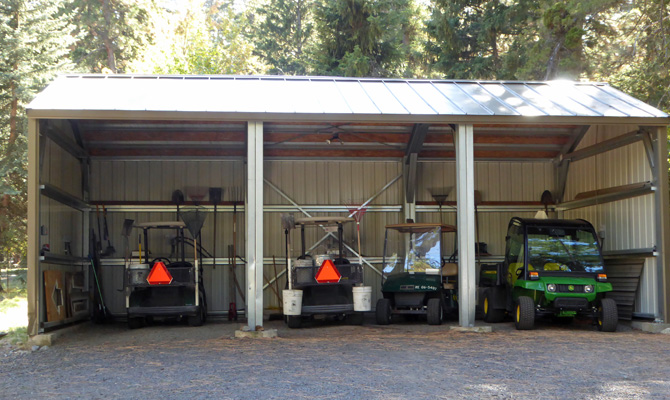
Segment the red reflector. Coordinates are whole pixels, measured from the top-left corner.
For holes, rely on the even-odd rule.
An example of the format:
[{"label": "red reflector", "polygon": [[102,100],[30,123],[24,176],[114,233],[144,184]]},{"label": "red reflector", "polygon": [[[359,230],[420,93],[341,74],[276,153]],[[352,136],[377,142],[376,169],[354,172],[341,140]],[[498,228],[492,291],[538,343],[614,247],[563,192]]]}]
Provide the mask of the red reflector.
[{"label": "red reflector", "polygon": [[167,269],[163,262],[156,262],[154,265],[147,278],[147,282],[152,285],[164,285],[172,283],[173,278]]},{"label": "red reflector", "polygon": [[341,275],[331,260],[325,260],[323,264],[320,267],[315,277],[316,281],[319,283],[336,283],[340,281]]},{"label": "red reflector", "polygon": [[530,272],[530,278],[531,280],[535,280],[539,279],[539,275],[538,272]]},{"label": "red reflector", "polygon": [[607,280],[607,275],[605,274],[598,274],[597,276],[597,280],[603,282]]}]

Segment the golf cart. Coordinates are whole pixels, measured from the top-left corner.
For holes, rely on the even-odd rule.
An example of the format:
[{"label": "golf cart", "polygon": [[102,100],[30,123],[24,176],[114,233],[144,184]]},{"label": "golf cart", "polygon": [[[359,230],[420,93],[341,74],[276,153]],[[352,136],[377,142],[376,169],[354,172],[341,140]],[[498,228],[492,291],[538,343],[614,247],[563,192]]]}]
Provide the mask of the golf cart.
[{"label": "golf cart", "polygon": [[[202,270],[199,266],[196,256],[195,265],[185,260],[184,237],[185,222],[178,221],[170,222],[153,222],[136,224],[132,227],[142,230],[139,246],[139,263],[126,262],[125,287],[127,318],[129,328],[134,329],[143,326],[145,322],[154,318],[171,318],[186,319],[190,326],[201,326],[206,320],[206,298],[203,286]],[[173,230],[177,232],[178,241],[181,245],[175,261],[165,257],[150,257],[149,244],[149,231],[155,229],[166,230]],[[145,247],[142,253],[142,237]]]},{"label": "golf cart", "polygon": [[[354,302],[353,287],[361,285],[363,276],[361,263],[352,263],[344,257],[343,248],[343,224],[355,221],[351,217],[314,217],[295,219],[293,227],[300,228],[301,236],[301,255],[295,260],[290,260],[287,288],[296,291],[302,291],[302,300],[301,307],[298,311],[299,315],[289,315],[285,306],[286,321],[290,328],[299,328],[303,318],[308,317],[312,318],[317,315],[329,315],[339,317],[346,317],[355,323],[362,323],[363,313],[354,310]],[[317,255],[312,256],[306,248],[306,228],[321,228],[328,232],[337,234],[337,246],[331,241],[317,247]],[[288,244],[288,229],[286,231]]]},{"label": "golf cart", "polygon": [[384,248],[382,283],[383,298],[379,299],[376,306],[376,322],[381,325],[391,324],[393,314],[418,315],[426,315],[428,324],[433,325],[441,324],[445,315],[457,313],[457,285],[458,265],[444,257],[442,246],[443,234],[457,231],[455,226],[436,223],[402,223],[404,224],[387,225]]},{"label": "golf cart", "polygon": [[612,290],[612,285],[608,283],[599,241],[593,226],[585,220],[529,219],[515,217],[509,222],[506,240],[505,262],[495,265],[482,266],[480,274],[480,286],[485,286],[483,305],[484,318],[486,322],[500,322],[507,313],[511,313],[517,329],[522,330],[533,329],[536,317],[550,316],[558,322],[570,322],[575,317],[592,318],[600,331],[615,332],[618,321],[618,313],[615,301],[604,296]]}]

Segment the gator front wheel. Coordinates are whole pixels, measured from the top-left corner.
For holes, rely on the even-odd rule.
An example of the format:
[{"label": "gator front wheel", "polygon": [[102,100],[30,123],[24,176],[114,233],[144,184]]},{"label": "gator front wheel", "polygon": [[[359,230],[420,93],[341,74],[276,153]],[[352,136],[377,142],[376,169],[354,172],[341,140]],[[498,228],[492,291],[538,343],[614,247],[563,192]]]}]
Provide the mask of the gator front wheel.
[{"label": "gator front wheel", "polygon": [[517,330],[530,330],[534,328],[535,314],[535,305],[533,301],[530,297],[521,296],[517,299],[516,306],[514,311],[514,315],[515,325]]},{"label": "gator front wheel", "polygon": [[616,331],[617,326],[618,322],[618,312],[615,301],[612,299],[604,298],[606,299],[602,299],[600,305],[598,309],[597,326],[600,331],[607,332],[612,332]]}]

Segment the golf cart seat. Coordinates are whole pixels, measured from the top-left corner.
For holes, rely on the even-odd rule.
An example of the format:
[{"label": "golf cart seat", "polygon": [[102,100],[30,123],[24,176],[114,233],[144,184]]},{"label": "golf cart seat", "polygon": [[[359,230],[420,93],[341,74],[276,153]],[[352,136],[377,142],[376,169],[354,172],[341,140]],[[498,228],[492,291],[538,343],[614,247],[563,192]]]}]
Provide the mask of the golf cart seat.
[{"label": "golf cart seat", "polygon": [[443,283],[443,288],[447,290],[453,290],[457,287],[455,282],[449,282],[449,278],[458,276],[458,264],[454,263],[445,263],[442,267],[442,274],[444,282]]},{"label": "golf cart seat", "polygon": [[445,263],[442,267],[442,276],[445,277],[451,277],[458,276],[458,264],[456,263]]}]

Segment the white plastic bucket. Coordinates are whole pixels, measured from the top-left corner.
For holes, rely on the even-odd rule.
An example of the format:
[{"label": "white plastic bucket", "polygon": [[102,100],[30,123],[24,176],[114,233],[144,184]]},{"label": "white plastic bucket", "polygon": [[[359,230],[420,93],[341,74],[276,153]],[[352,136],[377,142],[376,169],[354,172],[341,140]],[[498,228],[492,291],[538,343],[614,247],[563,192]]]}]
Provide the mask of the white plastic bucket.
[{"label": "white plastic bucket", "polygon": [[283,311],[284,315],[290,315],[294,316],[301,315],[302,301],[303,290],[283,290]]},{"label": "white plastic bucket", "polygon": [[352,289],[353,291],[354,311],[371,311],[371,297],[372,287],[368,286],[355,286]]}]

